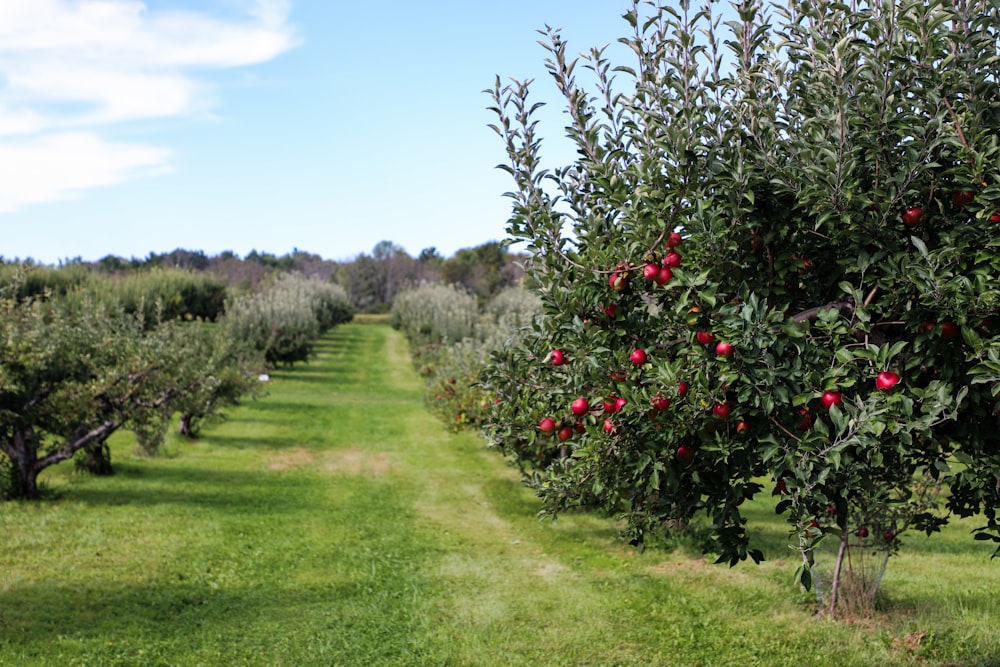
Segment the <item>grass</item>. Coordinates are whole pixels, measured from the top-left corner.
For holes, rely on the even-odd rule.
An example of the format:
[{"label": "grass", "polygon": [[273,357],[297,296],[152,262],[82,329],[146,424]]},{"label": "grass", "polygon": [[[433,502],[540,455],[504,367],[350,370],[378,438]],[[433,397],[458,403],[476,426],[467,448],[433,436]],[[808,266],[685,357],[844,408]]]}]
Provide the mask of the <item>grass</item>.
[{"label": "grass", "polygon": [[0,665],[643,665],[970,665],[1000,665],[1000,566],[961,524],[932,539],[910,536],[886,575],[887,610],[883,615],[850,623],[816,619],[809,602],[789,585],[794,565],[784,545],[784,530],[765,500],[751,507],[755,528],[770,557],[762,566],[719,567],[685,551],[636,553],[617,540],[614,523],[591,515],[565,515],[555,524],[537,520],[537,503],[511,470],[473,434],[449,434],[423,407],[421,388],[400,335],[378,321],[341,326],[322,341],[312,364],[274,373],[268,396],[235,410],[196,442],[170,440],[166,457],[138,459],[127,436],[112,443],[117,476],[96,479],[64,465],[42,477],[49,496],[41,502],[0,504]]}]

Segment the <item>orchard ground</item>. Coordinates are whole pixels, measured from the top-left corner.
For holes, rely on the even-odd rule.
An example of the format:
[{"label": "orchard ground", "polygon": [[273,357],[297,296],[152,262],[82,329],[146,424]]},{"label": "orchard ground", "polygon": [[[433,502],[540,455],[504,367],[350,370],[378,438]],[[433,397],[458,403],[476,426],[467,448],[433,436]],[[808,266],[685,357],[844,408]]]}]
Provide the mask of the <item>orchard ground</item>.
[{"label": "orchard ground", "polygon": [[75,473],[71,465],[56,466],[44,473],[45,500],[0,504],[0,665],[715,665],[1000,665],[999,561],[990,561],[991,546],[971,540],[972,523],[955,522],[934,538],[906,534],[906,549],[888,565],[883,611],[872,617],[839,622],[815,617],[812,602],[793,589],[786,526],[768,499],[755,501],[747,513],[768,561],[729,569],[684,548],[637,553],[619,541],[614,522],[590,514],[563,515],[556,524],[537,520],[538,502],[513,471],[473,433],[450,434],[424,407],[421,386],[402,335],[381,322],[361,318],[324,336],[311,363],[273,374],[267,396],[230,411],[228,421],[208,428],[196,443],[171,439],[162,458],[138,458],[128,436],[112,441],[117,475],[103,479]]}]

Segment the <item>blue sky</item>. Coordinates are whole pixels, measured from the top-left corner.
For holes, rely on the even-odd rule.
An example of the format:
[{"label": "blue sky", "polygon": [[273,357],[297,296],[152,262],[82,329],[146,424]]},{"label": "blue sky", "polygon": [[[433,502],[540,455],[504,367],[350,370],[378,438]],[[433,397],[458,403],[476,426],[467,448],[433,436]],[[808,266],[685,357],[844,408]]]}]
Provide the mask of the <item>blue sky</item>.
[{"label": "blue sky", "polygon": [[495,3],[455,0],[361,2],[342,0],[2,0],[0,10],[0,255],[49,263],[79,257],[89,261],[111,254],[132,258],[182,248],[214,254],[229,249],[243,256],[254,249],[283,255],[297,248],[331,259],[349,259],[388,239],[414,255],[433,245],[443,254],[503,237],[510,204],[501,196],[512,184],[494,165],[505,160],[502,142],[486,125],[494,120],[484,90],[496,77],[537,78],[537,99],[551,102],[543,121],[546,159],[556,164],[570,160],[572,148],[560,140],[563,121],[558,96],[544,70],[544,53],[535,31],[546,23],[560,27],[573,52],[613,42],[628,29],[621,17],[629,0],[507,0]]}]

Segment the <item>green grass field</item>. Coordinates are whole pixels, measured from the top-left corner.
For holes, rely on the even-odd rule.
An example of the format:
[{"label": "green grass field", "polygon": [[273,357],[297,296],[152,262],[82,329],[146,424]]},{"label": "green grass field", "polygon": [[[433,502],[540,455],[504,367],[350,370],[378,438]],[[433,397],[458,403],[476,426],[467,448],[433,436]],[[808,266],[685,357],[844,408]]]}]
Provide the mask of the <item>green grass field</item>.
[{"label": "green grass field", "polygon": [[784,543],[784,528],[765,501],[750,508],[769,561],[730,569],[682,551],[636,553],[618,541],[613,523],[587,514],[562,516],[557,524],[537,520],[538,503],[509,467],[474,434],[450,434],[423,408],[421,380],[412,369],[403,337],[382,323],[338,327],[322,341],[312,364],[274,373],[268,396],[240,407],[194,442],[170,440],[165,457],[137,458],[127,436],[114,441],[115,477],[98,478],[76,473],[68,463],[42,476],[49,496],[39,503],[0,503],[0,665],[485,665],[783,666],[1000,665],[1000,560],[989,560],[990,546],[972,541],[965,523],[931,539],[908,534],[902,555],[891,563],[883,585],[887,600],[884,614],[851,623],[817,619],[807,599],[790,586],[795,563]]}]

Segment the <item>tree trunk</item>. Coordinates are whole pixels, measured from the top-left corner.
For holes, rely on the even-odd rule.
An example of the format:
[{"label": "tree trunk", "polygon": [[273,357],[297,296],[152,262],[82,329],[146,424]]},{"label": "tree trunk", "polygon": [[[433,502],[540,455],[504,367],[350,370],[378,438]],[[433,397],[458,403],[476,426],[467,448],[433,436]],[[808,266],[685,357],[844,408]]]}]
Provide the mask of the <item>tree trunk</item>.
[{"label": "tree trunk", "polygon": [[83,461],[78,464],[92,474],[100,476],[109,476],[115,473],[112,466],[110,450],[106,443],[106,439],[89,444],[84,448],[85,456]]},{"label": "tree trunk", "polygon": [[9,491],[9,497],[19,499],[37,499],[39,494],[37,480],[39,469],[37,465],[37,442],[33,429],[29,428],[15,429],[12,440],[3,447],[4,453],[10,458],[12,465],[11,487]]},{"label": "tree trunk", "polygon": [[178,429],[179,435],[192,439],[197,438],[197,429],[195,422],[198,416],[191,414],[181,414]]},{"label": "tree trunk", "polygon": [[832,579],[830,600],[828,612],[831,616],[835,616],[838,602],[841,584],[841,578],[843,570],[844,559],[847,552],[850,534],[846,526],[842,531],[841,539],[835,564]]}]

